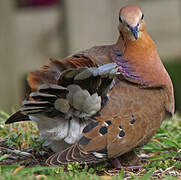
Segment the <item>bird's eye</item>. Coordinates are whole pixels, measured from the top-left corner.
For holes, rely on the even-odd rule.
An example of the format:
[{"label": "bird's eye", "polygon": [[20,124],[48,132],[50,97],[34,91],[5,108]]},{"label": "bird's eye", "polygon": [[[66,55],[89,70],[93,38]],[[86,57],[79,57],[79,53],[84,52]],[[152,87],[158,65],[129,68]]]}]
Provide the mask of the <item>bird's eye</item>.
[{"label": "bird's eye", "polygon": [[119,19],[120,23],[124,23],[123,22],[120,16],[119,15]]},{"label": "bird's eye", "polygon": [[142,14],[141,20],[145,19],[144,18],[144,14]]}]

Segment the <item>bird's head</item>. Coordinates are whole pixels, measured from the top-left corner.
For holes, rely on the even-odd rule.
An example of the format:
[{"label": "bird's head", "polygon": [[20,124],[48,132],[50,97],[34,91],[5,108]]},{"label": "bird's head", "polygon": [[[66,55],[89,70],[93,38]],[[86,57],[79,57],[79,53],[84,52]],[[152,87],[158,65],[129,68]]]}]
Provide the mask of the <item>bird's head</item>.
[{"label": "bird's head", "polygon": [[119,15],[119,23],[120,23],[118,28],[120,32],[126,38],[132,40],[136,40],[140,38],[145,28],[144,17],[144,16],[141,10],[138,6],[132,6],[128,5],[130,6],[126,6],[122,8],[121,9]]}]

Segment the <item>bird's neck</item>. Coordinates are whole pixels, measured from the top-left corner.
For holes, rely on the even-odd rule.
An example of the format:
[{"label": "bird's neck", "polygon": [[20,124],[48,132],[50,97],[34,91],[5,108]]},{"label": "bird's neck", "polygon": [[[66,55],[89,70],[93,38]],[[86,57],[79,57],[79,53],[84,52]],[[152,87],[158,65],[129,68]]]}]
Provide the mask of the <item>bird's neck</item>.
[{"label": "bird's neck", "polygon": [[132,50],[133,51],[137,50],[137,52],[141,52],[144,51],[144,52],[149,54],[149,56],[151,52],[149,51],[156,51],[155,45],[153,41],[150,36],[145,32],[147,31],[143,31],[142,33],[141,31],[141,35],[139,39],[137,40],[132,39],[128,38],[127,39],[125,35],[120,32],[120,35],[115,45],[116,49],[118,49],[124,52],[123,53],[124,55],[125,51],[129,51],[130,54]]},{"label": "bird's neck", "polygon": [[[172,114],[174,114],[174,97],[173,88],[170,77],[169,76],[162,63],[155,47],[155,45],[153,41],[149,35],[144,31],[141,36],[138,40],[132,40],[124,38],[121,34],[117,42],[114,47],[115,48],[121,51],[122,51],[122,58],[127,60],[129,64],[140,77],[144,78],[145,82],[149,82],[149,86],[147,87],[160,87],[164,88],[167,95],[166,106],[166,110]],[[159,74],[159,79],[158,77]]]}]

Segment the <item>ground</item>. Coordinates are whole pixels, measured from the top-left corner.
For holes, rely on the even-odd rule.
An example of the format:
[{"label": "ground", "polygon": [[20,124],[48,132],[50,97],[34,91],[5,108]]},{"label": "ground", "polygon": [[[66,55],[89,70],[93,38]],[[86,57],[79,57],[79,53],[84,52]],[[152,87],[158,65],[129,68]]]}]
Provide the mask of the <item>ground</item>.
[{"label": "ground", "polygon": [[69,164],[66,168],[65,166],[55,167],[47,167],[44,160],[53,152],[44,148],[43,147],[43,142],[38,135],[38,132],[35,124],[31,122],[25,122],[8,125],[3,124],[9,115],[2,111],[0,114],[0,180],[19,180],[24,179],[28,180],[32,179],[39,180],[72,180],[70,179],[79,180],[94,180],[92,179],[99,180],[103,179],[107,180],[112,179],[112,180],[123,179],[140,179],[144,180],[151,179],[163,179],[168,180],[181,179],[181,118],[176,114],[172,120],[165,121],[152,140],[145,146],[137,150],[137,154],[142,158],[142,168],[137,169],[127,168],[120,170],[112,168],[110,164],[106,162],[96,165],[86,165],[82,166],[77,163]]}]

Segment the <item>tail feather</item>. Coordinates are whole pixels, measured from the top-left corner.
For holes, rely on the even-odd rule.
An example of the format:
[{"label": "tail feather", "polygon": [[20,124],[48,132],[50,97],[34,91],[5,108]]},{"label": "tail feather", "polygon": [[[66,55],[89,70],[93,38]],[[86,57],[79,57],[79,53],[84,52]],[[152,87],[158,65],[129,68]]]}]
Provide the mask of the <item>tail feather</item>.
[{"label": "tail feather", "polygon": [[74,160],[72,157],[72,151],[73,153],[74,146],[71,146],[67,152],[66,156],[66,160],[69,162],[73,162]]},{"label": "tail feather", "polygon": [[43,84],[38,87],[38,91],[41,93],[47,93],[53,95],[55,95],[59,97],[65,97],[68,92],[67,88],[64,87],[59,85],[53,84]]},{"label": "tail feather", "polygon": [[19,111],[17,112],[11,116],[6,120],[5,124],[10,124],[15,122],[26,121],[30,121],[30,120],[28,116],[23,114]]},{"label": "tail feather", "polygon": [[102,161],[103,160],[99,161],[101,160],[97,158],[91,153],[86,153],[80,150],[81,149],[77,146],[74,146],[72,155],[73,159],[81,163],[82,162],[84,163],[82,164],[87,163],[97,163]]},{"label": "tail feather", "polygon": [[57,154],[54,154],[51,156],[46,160],[46,164],[50,165],[51,166],[57,166],[61,164],[57,161],[57,158],[59,154],[60,153],[55,153]]},{"label": "tail feather", "polygon": [[32,98],[37,101],[46,101],[53,102],[57,99],[56,95],[49,94],[45,93],[35,92],[31,92],[33,93],[30,93],[29,97]]},{"label": "tail feather", "polygon": [[47,107],[24,107],[20,109],[20,112],[25,115],[28,115],[35,114],[43,112],[47,110]]},{"label": "tail feather", "polygon": [[49,157],[46,162],[49,165],[54,166],[63,164],[67,164],[71,162],[79,162],[81,164],[98,163],[103,161],[107,159],[105,158],[97,158],[94,154],[90,152],[91,153],[86,153],[81,150],[78,146],[77,144],[74,145],[68,148],[61,152],[56,153]]},{"label": "tail feather", "polygon": [[22,102],[23,106],[28,107],[49,107],[53,105],[48,101],[24,101]]}]

